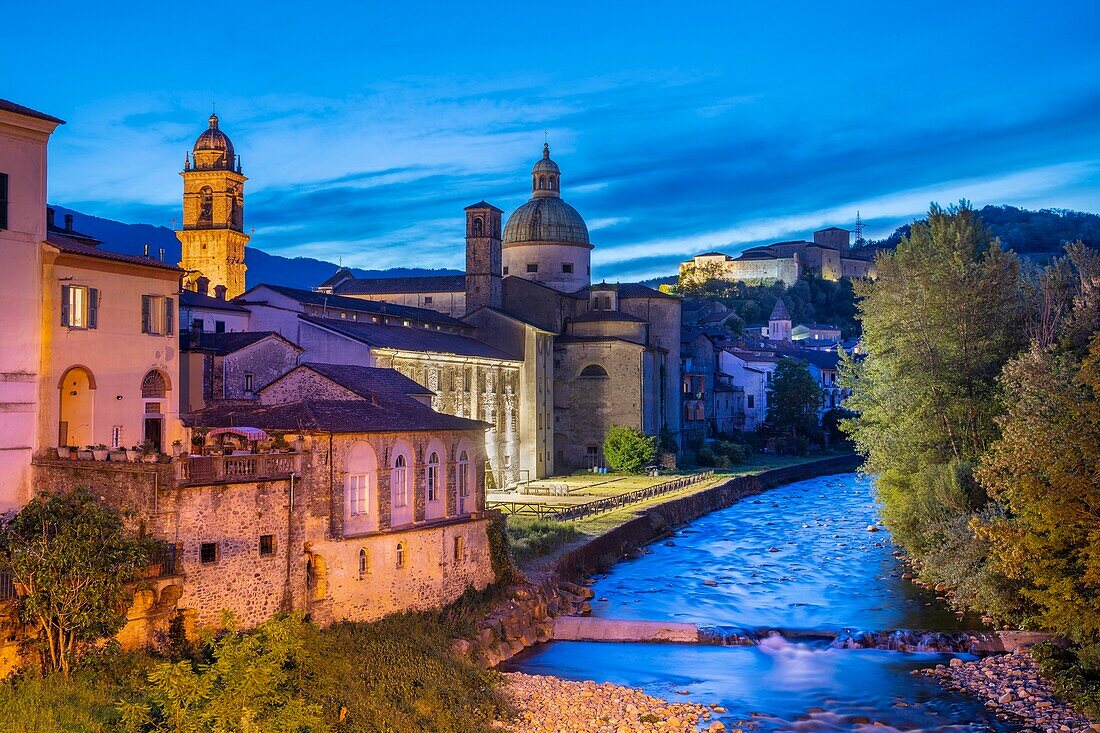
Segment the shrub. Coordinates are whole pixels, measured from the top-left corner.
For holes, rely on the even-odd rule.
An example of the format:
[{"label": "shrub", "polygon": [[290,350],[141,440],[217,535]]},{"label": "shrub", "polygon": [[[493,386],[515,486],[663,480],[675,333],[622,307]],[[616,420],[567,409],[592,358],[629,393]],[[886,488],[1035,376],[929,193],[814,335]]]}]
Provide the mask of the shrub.
[{"label": "shrub", "polygon": [[636,429],[624,426],[612,426],[605,437],[603,451],[609,467],[618,472],[627,473],[639,473],[655,461],[657,454],[657,439]]},{"label": "shrub", "polygon": [[1073,706],[1095,719],[1100,717],[1100,657],[1100,650],[1095,646],[1064,648],[1045,642],[1035,645],[1032,649],[1032,654],[1038,662],[1043,675],[1050,680],[1055,695],[1070,702]]},{"label": "shrub", "polygon": [[577,535],[575,525],[543,520],[511,525],[508,530],[512,554],[518,560],[525,560],[547,555],[572,540]]}]

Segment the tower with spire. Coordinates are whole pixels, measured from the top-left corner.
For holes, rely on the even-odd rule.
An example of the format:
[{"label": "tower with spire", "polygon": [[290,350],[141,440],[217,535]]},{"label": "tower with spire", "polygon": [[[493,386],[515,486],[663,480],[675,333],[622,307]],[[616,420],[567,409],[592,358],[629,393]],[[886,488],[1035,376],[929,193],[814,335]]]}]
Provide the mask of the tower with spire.
[{"label": "tower with spire", "polygon": [[240,160],[229,137],[220,129],[217,114],[210,114],[208,129],[199,135],[190,153],[186,155],[182,176],[184,181],[183,226],[177,234],[182,246],[180,266],[185,270],[184,287],[193,291],[207,286],[227,299],[235,297],[245,291],[245,248],[250,238],[244,231],[244,184],[247,178],[243,175]]},{"label": "tower with spire", "polygon": [[789,342],[792,338],[792,323],[790,315],[782,298],[779,298],[776,303],[769,318],[768,337],[770,341],[784,341]]}]

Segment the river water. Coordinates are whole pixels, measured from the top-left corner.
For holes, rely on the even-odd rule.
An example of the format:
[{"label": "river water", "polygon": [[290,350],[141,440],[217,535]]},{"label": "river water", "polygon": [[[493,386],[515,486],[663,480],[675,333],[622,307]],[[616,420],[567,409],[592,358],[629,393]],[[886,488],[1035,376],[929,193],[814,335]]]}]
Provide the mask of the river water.
[{"label": "river water", "polygon": [[[973,700],[941,689],[933,680],[911,674],[916,669],[950,661],[951,656],[974,658],[966,654],[894,651],[881,648],[838,648],[846,638],[860,638],[863,632],[926,630],[949,632],[980,628],[972,619],[959,620],[942,602],[900,577],[904,570],[878,518],[871,482],[852,473],[788,484],[708,515],[680,530],[669,542],[655,542],[641,558],[622,562],[594,583],[593,615],[611,618],[686,621],[716,627],[714,633],[742,646],[555,642],[538,646],[505,664],[505,669],[628,685],[672,701],[716,702],[729,711],[719,717],[731,728],[748,726],[761,731],[905,730],[952,731],[1015,730]],[[939,638],[907,633],[900,637],[910,642]]]}]

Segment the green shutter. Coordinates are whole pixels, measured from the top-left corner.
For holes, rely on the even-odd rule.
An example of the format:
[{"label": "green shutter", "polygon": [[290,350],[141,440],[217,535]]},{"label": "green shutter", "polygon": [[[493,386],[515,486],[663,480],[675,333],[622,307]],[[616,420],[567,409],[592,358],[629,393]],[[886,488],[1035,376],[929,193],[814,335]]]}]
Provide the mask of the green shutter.
[{"label": "green shutter", "polygon": [[88,288],[88,319],[87,328],[92,329],[97,328],[98,316],[98,289],[92,288]]},{"label": "green shutter", "polygon": [[165,298],[165,335],[171,335],[174,330],[174,322],[175,318],[174,307],[175,303],[173,298]]},{"label": "green shutter", "polygon": [[146,295],[142,295],[141,333],[151,333],[150,322],[150,296]]},{"label": "green shutter", "polygon": [[69,300],[70,285],[61,285],[61,325],[66,327],[70,325]]}]

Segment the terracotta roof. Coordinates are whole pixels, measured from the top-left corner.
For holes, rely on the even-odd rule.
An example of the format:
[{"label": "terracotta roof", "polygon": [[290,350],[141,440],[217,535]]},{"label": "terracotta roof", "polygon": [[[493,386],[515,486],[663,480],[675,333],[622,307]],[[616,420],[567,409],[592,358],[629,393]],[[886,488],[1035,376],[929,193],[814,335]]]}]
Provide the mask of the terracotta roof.
[{"label": "terracotta roof", "polygon": [[65,124],[65,120],[32,109],[5,99],[0,99],[0,110],[54,122],[61,124]]},{"label": "terracotta roof", "polygon": [[188,290],[182,290],[179,295],[179,301],[181,306],[245,313],[249,312],[246,308],[226,300],[217,298],[210,295],[204,295],[194,291]]},{"label": "terracotta roof", "polygon": [[435,276],[380,278],[357,278],[345,281],[336,286],[336,294],[388,294],[442,292],[464,292],[466,287],[465,275],[441,275]]},{"label": "terracotta roof", "polygon": [[491,204],[484,200],[480,201],[464,208],[464,210],[477,209],[481,209],[486,208],[494,210],[498,212],[503,213],[503,211],[497,207]]},{"label": "terracotta roof", "polygon": [[386,348],[407,351],[416,351],[486,358],[500,360],[517,361],[514,357],[501,350],[470,337],[426,329],[317,318],[300,314],[301,320],[339,333],[352,339],[376,348]]},{"label": "terracotta roof", "polygon": [[456,326],[468,328],[469,326],[456,318],[434,310],[393,304],[318,292],[283,286],[267,284],[260,284],[253,287],[234,300],[245,305],[256,300],[249,297],[257,288],[266,288],[304,304],[397,317],[410,320],[431,322],[435,324]]},{"label": "terracotta roof", "polygon": [[484,431],[489,424],[455,416],[438,413],[411,397],[388,395],[377,404],[370,400],[305,400],[275,405],[239,404],[226,404],[214,406],[182,416],[183,423],[189,427],[209,428],[247,426],[270,431],[288,431],[342,433],[407,432],[449,430],[471,430]]},{"label": "terracotta roof", "polygon": [[647,323],[644,319],[614,310],[592,310],[570,319],[574,322],[604,322],[611,321],[641,323]]},{"label": "terracotta roof", "polygon": [[619,298],[625,299],[644,298],[658,298],[680,300],[679,296],[668,294],[639,283],[598,283],[577,291],[575,295],[587,298],[592,290],[609,289],[617,291]]},{"label": "terracotta roof", "polygon": [[191,332],[185,330],[181,335],[181,348],[195,350],[210,350],[216,355],[224,355],[236,352],[270,337],[274,337],[288,344],[301,353],[302,348],[277,333],[272,331],[256,332],[227,332],[219,333],[201,332],[196,343]]},{"label": "terracotta roof", "polygon": [[113,252],[54,231],[48,231],[46,242],[64,253],[149,267],[183,273],[180,268],[173,264],[166,263],[156,258],[136,255],[129,255]]},{"label": "terracotta roof", "polygon": [[271,382],[268,386],[300,369],[308,369],[320,375],[366,399],[387,395],[435,395],[434,391],[405,376],[393,369],[352,365],[312,363],[300,364],[293,370]]}]

